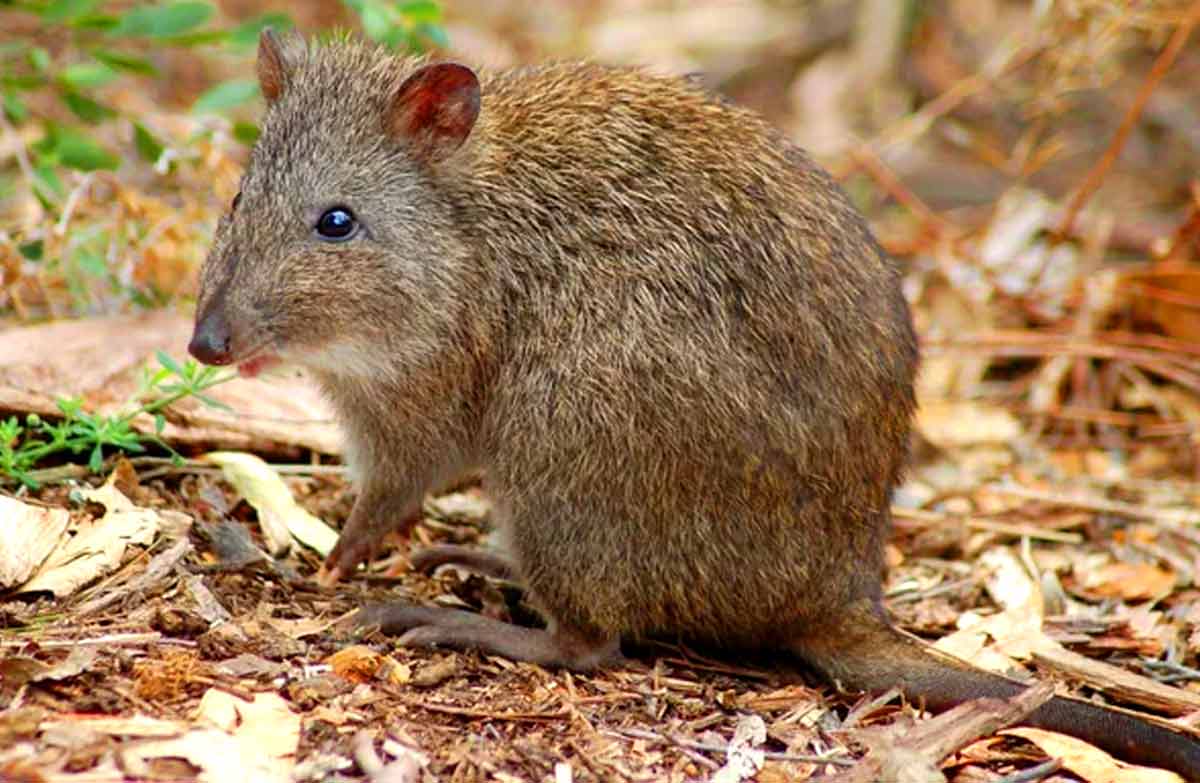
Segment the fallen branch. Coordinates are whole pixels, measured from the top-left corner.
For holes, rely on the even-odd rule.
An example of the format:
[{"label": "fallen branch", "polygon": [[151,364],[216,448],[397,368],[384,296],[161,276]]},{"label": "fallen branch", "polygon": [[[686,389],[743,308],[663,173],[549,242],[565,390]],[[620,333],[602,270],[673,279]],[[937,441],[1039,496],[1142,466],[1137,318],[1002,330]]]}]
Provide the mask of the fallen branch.
[{"label": "fallen branch", "polygon": [[[863,730],[856,733],[857,738],[869,748],[869,752],[853,769],[830,778],[831,783],[870,783],[881,780],[901,780],[942,779],[936,765],[952,753],[977,740],[1020,722],[1054,696],[1052,683],[1044,682],[1031,687],[1009,700],[980,699],[967,702],[905,731],[903,727]],[[910,776],[920,774],[920,767],[927,767],[929,771],[925,778]]]}]

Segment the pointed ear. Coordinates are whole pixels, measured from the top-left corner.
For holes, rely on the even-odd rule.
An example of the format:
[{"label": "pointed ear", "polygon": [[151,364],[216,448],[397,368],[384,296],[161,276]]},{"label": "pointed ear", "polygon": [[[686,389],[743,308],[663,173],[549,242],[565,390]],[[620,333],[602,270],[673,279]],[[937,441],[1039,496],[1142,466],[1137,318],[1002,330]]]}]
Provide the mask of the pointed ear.
[{"label": "pointed ear", "polygon": [[264,28],[260,35],[257,58],[257,71],[261,92],[268,102],[273,102],[281,96],[289,84],[291,76],[307,49],[307,44],[299,34],[290,32],[280,35],[270,28]]},{"label": "pointed ear", "polygon": [[385,120],[386,132],[408,144],[413,156],[423,162],[433,162],[442,159],[459,148],[470,134],[480,111],[480,89],[478,79],[469,67],[453,63],[439,63],[423,67],[406,79],[392,98]]}]

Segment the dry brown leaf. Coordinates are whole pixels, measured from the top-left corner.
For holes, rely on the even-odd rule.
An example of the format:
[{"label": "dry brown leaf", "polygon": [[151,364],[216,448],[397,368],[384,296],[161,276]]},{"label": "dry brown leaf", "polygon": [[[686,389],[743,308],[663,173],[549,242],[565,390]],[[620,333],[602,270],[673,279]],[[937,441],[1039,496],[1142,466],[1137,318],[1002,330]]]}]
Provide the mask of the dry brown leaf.
[{"label": "dry brown leaf", "polygon": [[321,633],[336,623],[338,618],[313,617],[296,619],[278,618],[268,618],[265,622],[279,632],[292,639],[298,639]]},{"label": "dry brown leaf", "polygon": [[46,558],[61,542],[69,521],[69,514],[65,509],[44,507],[26,503],[6,496],[0,496],[0,589],[9,588],[22,583],[30,577]]},{"label": "dry brown leaf", "polygon": [[942,448],[949,448],[989,444],[1008,444],[1022,434],[1022,428],[1016,417],[1004,408],[972,402],[924,402],[918,410],[916,423],[922,434],[933,444]]},{"label": "dry brown leaf", "polygon": [[261,528],[272,555],[279,556],[289,551],[293,539],[310,547],[323,556],[328,554],[337,542],[338,533],[296,502],[290,490],[276,471],[266,462],[256,455],[244,452],[211,452],[203,456],[203,460],[218,465],[226,479],[233,484],[238,493],[257,511]]},{"label": "dry brown leaf", "polygon": [[371,648],[364,645],[351,645],[338,650],[325,659],[325,663],[331,666],[334,673],[339,676],[354,682],[366,682],[372,679],[384,656]]},{"label": "dry brown leaf", "polygon": [[934,646],[986,669],[1003,672],[1012,668],[1018,660],[1027,660],[1036,648],[1054,643],[1042,633],[1043,601],[1040,589],[1011,548],[997,547],[983,553],[978,560],[988,573],[986,584],[989,593],[1003,608],[1002,612],[984,617],[972,612],[964,612],[959,621],[959,630],[939,640]]},{"label": "dry brown leaf", "polygon": [[364,645],[353,645],[339,650],[328,657],[325,662],[331,666],[334,673],[352,682],[361,683],[381,679],[396,685],[407,684],[412,678],[412,669],[406,664],[401,664],[390,657],[381,654]]},{"label": "dry brown leaf", "polygon": [[80,490],[84,497],[105,507],[106,513],[98,520],[82,521],[77,525],[73,536],[60,538],[59,547],[47,557],[35,575],[19,588],[19,592],[49,592],[58,597],[69,595],[82,586],[120,566],[130,545],[150,545],[161,526],[164,518],[158,511],[138,507],[116,489],[111,478],[101,488]]},{"label": "dry brown leaf", "polygon": [[177,737],[140,743],[132,743],[121,746],[117,752],[126,775],[134,778],[150,779],[152,775],[151,762],[162,759],[182,758],[201,771],[196,779],[202,783],[289,783],[291,765],[281,760],[267,756],[239,737],[216,729],[199,729],[189,731]]},{"label": "dry brown leaf", "polygon": [[1192,343],[1200,342],[1200,272],[1193,269],[1179,269],[1139,271],[1125,275],[1122,280],[1123,285],[1131,292],[1136,316],[1153,323],[1169,336]]},{"label": "dry brown leaf", "polygon": [[1063,734],[1032,728],[1021,727],[1003,730],[1002,734],[1017,736],[1032,742],[1052,757],[1061,759],[1065,768],[1078,775],[1089,783],[1183,783],[1183,779],[1172,772],[1127,764],[1117,760],[1106,753],[1083,741]]},{"label": "dry brown leaf", "polygon": [[188,726],[185,722],[152,718],[144,715],[135,715],[126,717],[114,716],[61,715],[41,721],[38,728],[44,732],[69,729],[82,724],[90,731],[100,734],[117,737],[151,738],[176,736],[187,730]]},{"label": "dry brown leaf", "polygon": [[1096,569],[1076,574],[1081,589],[1090,594],[1102,597],[1117,598],[1125,600],[1143,600],[1159,598],[1171,592],[1176,582],[1176,575],[1173,571],[1146,563],[1113,562]]},{"label": "dry brown leaf", "polygon": [[260,755],[273,759],[293,758],[299,746],[300,732],[300,716],[293,713],[287,702],[276,693],[257,693],[251,702],[219,689],[213,688],[205,692],[196,710],[196,717],[232,734]]},{"label": "dry brown leaf", "polygon": [[61,680],[68,679],[92,668],[99,652],[95,646],[77,646],[71,650],[65,659],[53,664],[49,664],[35,658],[19,655],[0,656],[0,680],[10,686],[47,680]]}]

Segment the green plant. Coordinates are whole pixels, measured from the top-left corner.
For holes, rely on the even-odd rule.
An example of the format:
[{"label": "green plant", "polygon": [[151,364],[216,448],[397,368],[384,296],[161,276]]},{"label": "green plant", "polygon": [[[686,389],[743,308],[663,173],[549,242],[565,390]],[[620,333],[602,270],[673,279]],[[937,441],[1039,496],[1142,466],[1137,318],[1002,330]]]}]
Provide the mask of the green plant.
[{"label": "green plant", "polygon": [[[156,194],[179,187],[195,194],[196,169],[206,166],[221,123],[202,123],[188,139],[160,137],[167,124],[159,116],[141,115],[118,98],[122,89],[149,90],[151,81],[161,78],[159,66],[170,51],[203,49],[204,55],[250,55],[264,26],[285,29],[293,24],[285,13],[268,13],[233,26],[220,25],[212,0],[160,0],[130,4],[104,0],[0,0],[0,28],[23,17],[21,26],[38,32],[0,40],[0,128],[33,129],[33,141],[23,144],[12,157],[20,166],[0,169],[0,216],[20,215],[22,226],[13,236],[0,229],[0,277],[17,272],[37,281],[40,290],[54,290],[55,302],[44,296],[33,316],[118,309],[128,303],[148,307],[171,299],[183,274],[162,278],[169,284],[160,290],[153,274],[134,274],[154,268],[154,257],[194,264],[200,258],[210,222],[167,214],[185,198],[155,198],[157,212],[140,211],[118,197],[111,211],[88,202],[93,180],[78,175],[114,171],[138,161],[158,172],[154,177],[109,177],[108,192],[136,191],[140,180]],[[446,43],[440,6],[429,0],[342,0],[355,13],[366,35],[391,47],[415,51]],[[260,96],[253,78],[236,78],[216,83],[193,100],[192,114],[227,114]],[[257,137],[257,126],[234,115],[231,136],[248,145]],[[27,203],[32,196],[42,208],[38,221],[29,222]],[[152,246],[170,233],[161,250]]]},{"label": "green plant", "polygon": [[430,0],[412,0],[405,2],[387,2],[383,0],[343,0],[359,17],[365,34],[372,39],[394,49],[421,52],[433,46],[443,47],[447,45],[445,30],[442,26],[443,18],[440,5]]},{"label": "green plant", "polygon": [[[228,29],[207,27],[216,10],[207,0],[179,0],[136,4],[120,12],[108,11],[100,0],[11,0],[11,8],[38,17],[49,38],[64,39],[69,43],[52,51],[33,37],[0,43],[0,105],[9,121],[20,124],[31,120],[30,94],[48,90],[77,122],[64,122],[47,114],[39,118],[45,128],[42,138],[32,146],[31,175],[36,196],[52,211],[67,194],[59,172],[63,168],[86,172],[117,169],[122,159],[110,149],[84,129],[118,117],[118,111],[106,102],[104,91],[123,74],[154,78],[160,74],[149,52],[211,44],[242,52],[252,47],[263,27],[289,28],[293,23],[285,13],[268,13]],[[447,43],[439,4],[429,1],[343,0],[359,17],[366,35],[393,48],[417,51]],[[251,79],[234,79],[216,85],[195,99],[194,112],[223,112],[258,97],[257,84]],[[150,164],[158,161],[165,145],[144,125],[131,117],[133,150]],[[249,143],[255,135],[253,125],[239,125],[234,128],[236,136]]]},{"label": "green plant", "polygon": [[[168,2],[136,4],[120,12],[109,12],[99,0],[14,0],[11,8],[38,17],[47,36],[23,38],[0,44],[0,103],[9,122],[21,124],[38,119],[44,134],[30,149],[33,192],[49,210],[56,211],[67,194],[60,173],[63,168],[83,172],[117,169],[122,159],[107,145],[99,141],[86,129],[120,117],[118,111],[107,102],[105,92],[122,74],[154,78],[160,73],[149,52],[203,45],[222,45],[236,50],[252,46],[259,30],[268,25],[283,27],[291,25],[285,14],[267,14],[230,29],[205,28],[215,12],[213,5],[202,0],[176,0]],[[227,83],[216,86],[197,101],[201,110],[222,110],[254,96],[239,83]],[[134,152],[151,164],[157,162],[165,147],[148,127],[130,117]],[[65,111],[49,110],[34,119],[31,98],[48,92]],[[40,40],[66,41],[52,52]]]},{"label": "green plant", "polygon": [[[51,456],[65,452],[75,455],[88,454],[88,468],[95,473],[102,469],[105,447],[123,452],[144,452],[146,443],[152,443],[168,451],[176,461],[181,457],[160,438],[165,424],[164,410],[181,399],[193,397],[210,406],[228,408],[224,404],[206,395],[205,391],[234,377],[233,373],[221,373],[217,368],[201,366],[190,360],[181,366],[161,350],[156,354],[161,368],[147,374],[131,408],[117,415],[103,415],[86,412],[78,399],[63,398],[56,401],[62,419],[50,422],[35,414],[27,415],[23,424],[16,415],[0,422],[0,475],[34,488],[39,485],[32,472],[39,463]],[[155,434],[144,434],[133,428],[133,419],[144,414],[153,415],[155,423]]]}]

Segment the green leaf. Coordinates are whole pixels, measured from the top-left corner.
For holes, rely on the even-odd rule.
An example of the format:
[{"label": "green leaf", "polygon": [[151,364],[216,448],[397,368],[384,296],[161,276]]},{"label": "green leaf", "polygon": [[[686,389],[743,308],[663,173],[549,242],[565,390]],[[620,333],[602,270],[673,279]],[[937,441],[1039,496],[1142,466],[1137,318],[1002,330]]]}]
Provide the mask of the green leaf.
[{"label": "green leaf", "polygon": [[288,14],[278,12],[270,12],[246,21],[229,31],[227,35],[227,41],[232,46],[243,49],[252,47],[256,45],[260,34],[263,29],[270,27],[277,31],[289,30],[295,26]]},{"label": "green leaf", "polygon": [[164,367],[169,370],[177,376],[182,377],[186,377],[183,368],[168,354],[160,349],[156,351],[155,355],[159,363]]},{"label": "green leaf", "polygon": [[35,47],[29,50],[28,57],[31,64],[35,69],[41,72],[45,72],[49,70],[51,63],[51,58],[49,52],[45,49],[41,47]]},{"label": "green leaf", "polygon": [[436,23],[442,21],[442,10],[439,4],[430,0],[413,0],[409,2],[402,2],[397,5],[397,9],[402,16],[414,23],[424,22],[429,23]]},{"label": "green leaf", "polygon": [[165,38],[184,34],[207,22],[213,14],[213,7],[206,2],[185,1],[156,5],[138,5],[126,12],[111,33],[120,36]]},{"label": "green leaf", "polygon": [[91,453],[88,464],[90,470],[94,473],[99,472],[103,464],[102,444],[97,441]]},{"label": "green leaf", "polygon": [[116,116],[117,112],[109,107],[74,91],[64,90],[62,96],[64,101],[72,112],[83,121],[90,124],[95,124],[109,118]]},{"label": "green leaf", "polygon": [[165,427],[166,422],[165,415],[158,413],[154,415],[155,428],[155,432],[157,435],[161,435]]},{"label": "green leaf", "polygon": [[104,254],[91,249],[81,248],[75,253],[75,260],[77,267],[92,276],[100,278],[105,277],[108,272],[108,268]]},{"label": "green leaf", "polygon": [[52,0],[49,4],[42,9],[41,15],[44,20],[51,22],[69,22],[90,14],[98,4],[98,0]]},{"label": "green leaf", "polygon": [[121,160],[102,146],[80,133],[70,129],[58,127],[55,134],[54,152],[62,165],[81,171],[116,170]]},{"label": "green leaf", "polygon": [[202,30],[178,36],[169,37],[166,42],[173,46],[180,47],[190,47],[221,44],[227,41],[228,33],[223,30]]},{"label": "green leaf", "polygon": [[139,122],[134,122],[134,141],[138,154],[148,163],[155,164],[160,158],[164,150],[164,145],[159,142],[154,135]]},{"label": "green leaf", "polygon": [[57,75],[60,82],[75,89],[81,89],[96,88],[109,83],[116,78],[117,74],[115,70],[104,63],[96,62],[79,63],[66,67]]},{"label": "green leaf", "polygon": [[44,251],[44,241],[39,239],[19,244],[18,247],[19,252],[28,260],[38,262],[43,261]]},{"label": "green leaf", "polygon": [[234,138],[238,141],[248,146],[252,146],[257,140],[260,132],[257,124],[246,122],[235,122],[232,130]]},{"label": "green leaf", "polygon": [[46,84],[46,80],[43,76],[23,74],[9,74],[0,74],[0,84],[13,89],[22,90],[30,90],[38,88]]},{"label": "green leaf", "polygon": [[110,14],[98,13],[80,17],[72,22],[72,26],[77,29],[81,29],[104,31],[113,30],[119,23],[119,18]]},{"label": "green leaf", "polygon": [[414,29],[414,35],[425,38],[439,48],[445,48],[449,46],[449,40],[444,28],[438,25],[429,23],[421,22],[416,25]]},{"label": "green leaf", "polygon": [[259,85],[255,80],[233,80],[219,84],[210,89],[200,96],[192,107],[192,111],[196,113],[211,113],[221,111],[246,102],[258,96],[259,92]]},{"label": "green leaf", "polygon": [[379,42],[385,42],[392,32],[394,27],[392,19],[386,7],[373,0],[364,0],[358,10],[362,23],[364,32],[372,39]]},{"label": "green leaf", "polygon": [[35,193],[41,198],[51,200],[65,196],[65,189],[55,169],[58,163],[57,156],[52,155],[50,160],[39,160],[34,169]]},{"label": "green leaf", "polygon": [[149,60],[122,52],[101,49],[91,51],[92,56],[97,60],[113,68],[143,75],[149,75],[153,76],[158,74],[158,69]]},{"label": "green leaf", "polygon": [[160,386],[165,380],[173,374],[169,368],[162,367],[153,373],[152,375],[148,373],[148,378],[145,384],[147,390],[153,390]]},{"label": "green leaf", "polygon": [[15,123],[20,124],[24,123],[29,115],[28,109],[22,100],[14,93],[10,92],[6,92],[3,97],[3,109],[8,118]]},{"label": "green leaf", "polygon": [[63,415],[69,419],[78,417],[82,408],[82,403],[79,398],[65,397],[60,397],[56,399],[56,406]]},{"label": "green leaf", "polygon": [[194,396],[201,402],[210,407],[232,413],[233,409],[227,404],[222,401],[218,400],[207,395],[198,393]]}]

